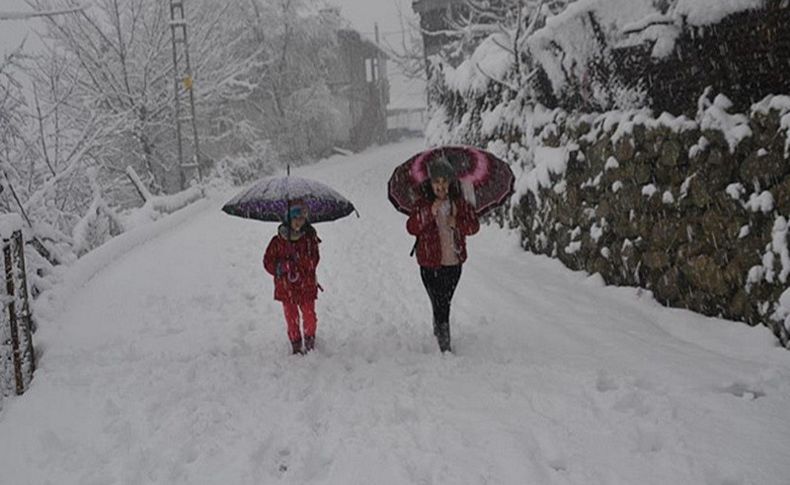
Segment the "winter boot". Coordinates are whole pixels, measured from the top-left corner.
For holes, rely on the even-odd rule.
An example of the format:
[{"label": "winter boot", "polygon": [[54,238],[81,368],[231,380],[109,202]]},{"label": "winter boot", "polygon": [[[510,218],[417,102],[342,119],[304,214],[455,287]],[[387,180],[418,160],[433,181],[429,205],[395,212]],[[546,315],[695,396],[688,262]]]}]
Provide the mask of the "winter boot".
[{"label": "winter boot", "polygon": [[303,354],[302,345],[302,341],[301,339],[290,342],[292,343],[292,354],[295,355],[299,354]]},{"label": "winter boot", "polygon": [[304,340],[304,349],[305,353],[307,353],[313,351],[315,347],[315,336],[306,336]]},{"label": "winter boot", "polygon": [[437,324],[436,329],[436,335],[438,344],[441,352],[451,352],[451,342],[449,322],[445,322]]}]

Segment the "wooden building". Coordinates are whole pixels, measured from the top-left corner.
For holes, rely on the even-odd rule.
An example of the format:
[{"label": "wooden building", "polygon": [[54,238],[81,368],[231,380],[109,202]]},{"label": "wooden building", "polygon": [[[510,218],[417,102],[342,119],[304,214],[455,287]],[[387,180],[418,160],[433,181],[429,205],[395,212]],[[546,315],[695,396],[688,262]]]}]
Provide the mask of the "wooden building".
[{"label": "wooden building", "polygon": [[387,77],[387,63],[388,57],[384,51],[373,42],[363,38],[357,31],[342,28],[338,33],[338,62],[330,71],[329,87],[338,101],[338,108],[345,120],[343,133],[341,139],[337,140],[338,144],[353,150],[358,150],[375,143],[385,142],[387,132],[387,116],[386,107],[389,101],[389,83]]}]

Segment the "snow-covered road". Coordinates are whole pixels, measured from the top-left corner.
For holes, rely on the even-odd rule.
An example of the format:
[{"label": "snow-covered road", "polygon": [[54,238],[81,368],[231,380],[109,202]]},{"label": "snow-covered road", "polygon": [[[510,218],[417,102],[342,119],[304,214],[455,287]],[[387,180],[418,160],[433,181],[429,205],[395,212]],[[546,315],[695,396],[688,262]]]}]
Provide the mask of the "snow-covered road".
[{"label": "snow-covered road", "polygon": [[[0,417],[0,483],[5,484],[624,484],[790,484],[790,353],[777,348],[769,331],[661,307],[646,294],[632,289],[603,287],[599,279],[568,271],[555,261],[520,251],[515,236],[490,227],[469,240],[470,254],[453,306],[454,355],[440,355],[432,335],[429,306],[404,228],[405,218],[388,203],[385,184],[393,168],[422,146],[415,141],[379,148],[351,157],[336,157],[294,173],[324,181],[354,201],[362,217],[317,226],[323,240],[319,279],[327,291],[319,297],[319,351],[304,357],[290,357],[280,306],[272,300],[272,282],[261,270],[261,253],[276,227],[227,216],[219,211],[223,198],[216,198],[155,236],[116,247],[131,247],[65,300],[54,322],[43,323],[36,337],[43,354],[31,391],[8,402]],[[90,267],[96,253],[79,262],[74,272]]]}]

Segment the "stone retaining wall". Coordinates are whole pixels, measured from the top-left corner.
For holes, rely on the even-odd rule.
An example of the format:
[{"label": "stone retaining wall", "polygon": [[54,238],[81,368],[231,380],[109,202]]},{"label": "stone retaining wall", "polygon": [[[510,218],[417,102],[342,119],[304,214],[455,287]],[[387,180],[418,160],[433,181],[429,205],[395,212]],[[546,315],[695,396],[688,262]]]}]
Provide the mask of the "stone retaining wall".
[{"label": "stone retaining wall", "polygon": [[601,274],[608,284],[640,286],[649,289],[660,303],[770,327],[784,345],[790,345],[790,306],[789,290],[788,219],[790,215],[790,146],[787,133],[790,126],[790,97],[767,98],[745,114],[727,114],[728,101],[720,96],[702,108],[696,120],[665,115],[655,120],[647,111],[570,117],[559,111],[534,134],[539,143],[533,148],[535,167],[521,177],[520,186],[523,196],[513,210],[513,223],[520,228],[524,249],[558,258],[570,268]]}]

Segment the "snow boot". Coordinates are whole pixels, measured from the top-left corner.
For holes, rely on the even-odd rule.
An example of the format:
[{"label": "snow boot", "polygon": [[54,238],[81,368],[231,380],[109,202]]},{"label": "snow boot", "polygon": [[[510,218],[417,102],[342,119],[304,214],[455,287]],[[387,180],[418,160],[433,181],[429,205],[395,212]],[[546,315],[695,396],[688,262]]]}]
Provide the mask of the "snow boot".
[{"label": "snow boot", "polygon": [[444,322],[436,325],[436,335],[438,344],[441,352],[451,352],[451,342],[449,322]]},{"label": "snow boot", "polygon": [[315,347],[315,336],[306,336],[304,340],[304,349],[305,353],[307,353],[313,351]]},{"label": "snow boot", "polygon": [[302,340],[300,339],[298,340],[292,341],[292,354],[295,355],[299,354],[299,355],[303,354],[302,345]]}]

